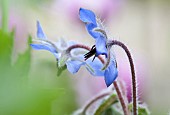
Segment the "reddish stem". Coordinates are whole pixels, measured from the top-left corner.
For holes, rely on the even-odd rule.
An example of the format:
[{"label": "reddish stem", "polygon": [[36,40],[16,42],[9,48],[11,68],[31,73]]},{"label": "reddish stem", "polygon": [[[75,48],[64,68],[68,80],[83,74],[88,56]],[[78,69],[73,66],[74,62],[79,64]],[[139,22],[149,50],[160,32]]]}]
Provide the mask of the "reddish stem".
[{"label": "reddish stem", "polygon": [[137,110],[138,106],[137,108],[137,88],[136,81],[137,83],[136,79],[135,70],[133,60],[130,52],[126,45],[121,42],[116,40],[112,40],[110,44],[107,44],[111,46],[113,45],[117,45],[124,49],[125,53],[126,53],[129,60],[131,70],[132,78],[132,88],[133,102],[133,114],[136,115],[137,115],[138,111]]}]

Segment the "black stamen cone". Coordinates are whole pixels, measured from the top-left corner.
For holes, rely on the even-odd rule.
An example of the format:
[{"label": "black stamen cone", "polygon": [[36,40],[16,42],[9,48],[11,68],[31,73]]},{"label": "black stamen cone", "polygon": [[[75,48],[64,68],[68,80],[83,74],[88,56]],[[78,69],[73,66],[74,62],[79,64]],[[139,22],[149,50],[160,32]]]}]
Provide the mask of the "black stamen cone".
[{"label": "black stamen cone", "polygon": [[[95,45],[93,45],[90,51],[84,55],[85,60],[86,60],[96,54],[96,49]],[[92,61],[94,61],[94,60],[96,56],[95,55]]]}]

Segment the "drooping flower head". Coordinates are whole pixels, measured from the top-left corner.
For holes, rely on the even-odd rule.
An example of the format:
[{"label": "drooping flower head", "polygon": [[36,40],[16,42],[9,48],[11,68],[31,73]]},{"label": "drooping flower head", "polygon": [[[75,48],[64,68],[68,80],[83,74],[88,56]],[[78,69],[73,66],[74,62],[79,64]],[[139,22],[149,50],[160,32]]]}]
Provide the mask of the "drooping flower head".
[{"label": "drooping flower head", "polygon": [[91,51],[85,54],[85,60],[86,60],[93,55],[96,57],[100,55],[105,55],[108,61],[107,62],[106,67],[102,68],[104,69],[100,68],[104,71],[104,76],[106,85],[109,86],[112,84],[117,77],[118,76],[118,72],[116,67],[116,63],[114,57],[115,56],[112,56],[110,52],[110,48],[107,44],[108,40],[106,32],[104,28],[104,27],[99,19],[97,19],[96,15],[90,10],[82,8],[80,8],[79,13],[80,20],[85,23],[86,28],[88,32],[95,40],[95,44],[92,48]]}]

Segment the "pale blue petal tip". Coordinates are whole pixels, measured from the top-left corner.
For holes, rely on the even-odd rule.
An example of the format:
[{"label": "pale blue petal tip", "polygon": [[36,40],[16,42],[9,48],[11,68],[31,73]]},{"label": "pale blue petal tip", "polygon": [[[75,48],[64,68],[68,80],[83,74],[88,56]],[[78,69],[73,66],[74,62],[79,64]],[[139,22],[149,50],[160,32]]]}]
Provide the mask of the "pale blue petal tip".
[{"label": "pale blue petal tip", "polygon": [[47,38],[44,32],[43,31],[43,30],[39,21],[37,21],[37,36],[39,39],[43,39],[46,40]]}]

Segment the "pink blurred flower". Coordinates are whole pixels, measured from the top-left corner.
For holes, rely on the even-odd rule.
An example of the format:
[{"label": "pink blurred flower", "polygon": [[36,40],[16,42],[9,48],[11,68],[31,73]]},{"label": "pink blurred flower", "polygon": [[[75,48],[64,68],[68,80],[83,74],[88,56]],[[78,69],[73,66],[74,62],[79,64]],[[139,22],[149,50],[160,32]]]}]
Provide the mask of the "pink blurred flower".
[{"label": "pink blurred flower", "polygon": [[[11,9],[13,8],[9,9],[8,24],[8,32],[12,32],[12,31],[16,32],[14,34],[14,50],[13,55],[15,59],[16,57],[16,55],[20,52],[24,51],[26,47],[26,44],[28,36],[28,27],[26,21],[27,20],[23,18],[22,14],[19,14],[19,12],[17,12],[13,9]],[[0,25],[3,25],[1,24],[2,22],[2,17],[0,17]]]},{"label": "pink blurred flower", "polygon": [[14,46],[16,50],[17,48],[17,51],[21,51],[25,49],[26,45],[25,44],[27,40],[28,36],[28,30],[26,20],[24,20],[24,18],[17,13],[12,11],[11,11],[9,15],[9,29],[10,31],[15,30],[15,42]]},{"label": "pink blurred flower", "polygon": [[[134,60],[135,67],[137,80],[137,86],[138,96],[138,100],[142,102],[143,97],[143,93],[144,94],[146,89],[144,88],[147,87],[147,79],[146,79],[148,75],[147,68],[147,64],[143,57],[142,59],[141,57],[136,60]],[[131,72],[128,60],[126,58],[122,58],[117,60],[118,62],[118,67],[119,73],[118,78],[124,82],[125,83],[125,87],[127,92],[128,101],[131,102],[132,100],[131,85],[132,81],[131,83]]]},{"label": "pink blurred flower", "polygon": [[55,2],[52,7],[53,10],[57,10],[61,11],[59,12],[64,11],[63,14],[68,16],[68,18],[69,18],[78,22],[79,22],[78,13],[79,13],[79,9],[80,7],[93,10],[94,12],[95,10],[95,12],[100,14],[100,18],[105,20],[109,18],[109,17],[117,14],[120,9],[120,6],[121,8],[123,2],[122,1],[124,0],[85,0],[87,1],[81,0],[64,0],[60,1],[55,1]]}]

